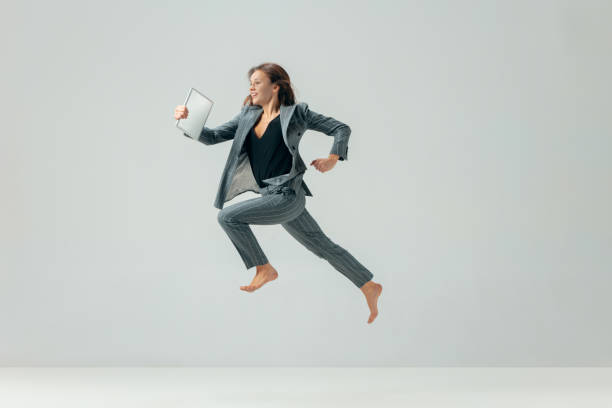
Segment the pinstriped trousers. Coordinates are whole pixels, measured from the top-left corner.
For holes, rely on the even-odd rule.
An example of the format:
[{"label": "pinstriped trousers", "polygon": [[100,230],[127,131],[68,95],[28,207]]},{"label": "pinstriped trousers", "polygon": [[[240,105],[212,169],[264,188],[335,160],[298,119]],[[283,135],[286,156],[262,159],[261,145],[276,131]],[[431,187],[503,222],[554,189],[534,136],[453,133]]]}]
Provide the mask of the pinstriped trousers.
[{"label": "pinstriped trousers", "polygon": [[360,263],[346,250],[327,237],[305,207],[305,194],[300,185],[295,189],[291,180],[280,186],[269,185],[260,189],[261,196],[230,205],[220,210],[218,214],[218,221],[227,234],[240,255],[247,269],[251,267],[268,263],[268,260],[248,224],[270,225],[280,224],[299,242],[317,256],[326,260],[337,270],[359,288],[373,278],[373,274]]}]

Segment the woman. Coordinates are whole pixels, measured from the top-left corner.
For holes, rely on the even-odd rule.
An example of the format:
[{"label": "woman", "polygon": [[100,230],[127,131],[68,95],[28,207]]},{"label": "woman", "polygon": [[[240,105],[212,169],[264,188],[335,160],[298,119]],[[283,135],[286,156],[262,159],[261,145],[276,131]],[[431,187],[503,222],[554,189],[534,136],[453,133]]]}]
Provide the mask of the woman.
[{"label": "woman", "polygon": [[[335,138],[329,157],[314,160],[309,164],[321,172],[330,171],[339,160],[347,160],[348,142],[351,130],[347,125],[335,119],[311,111],[306,103],[296,103],[289,76],[281,66],[273,63],[265,63],[249,69],[250,93],[245,99],[241,111],[231,120],[213,129],[205,127],[197,140],[208,145],[233,140],[214,204],[219,210],[218,221],[229,237],[248,269],[256,265],[256,273],[250,285],[240,286],[241,290],[252,292],[268,282],[277,278],[278,273],[268,260],[252,232],[250,224],[270,225],[281,224],[294,238],[319,257],[328,261],[332,266],[355,284],[365,295],[370,312],[368,324],[378,316],[377,302],[383,286],[372,281],[373,274],[360,263],[346,250],[329,239],[305,208],[305,196],[313,196],[302,177],[307,168],[299,154],[298,145],[304,132],[308,129],[319,131]],[[246,191],[258,192],[262,196],[236,203],[224,208],[224,203]],[[183,104],[175,109],[175,119],[187,118],[189,112]]]}]

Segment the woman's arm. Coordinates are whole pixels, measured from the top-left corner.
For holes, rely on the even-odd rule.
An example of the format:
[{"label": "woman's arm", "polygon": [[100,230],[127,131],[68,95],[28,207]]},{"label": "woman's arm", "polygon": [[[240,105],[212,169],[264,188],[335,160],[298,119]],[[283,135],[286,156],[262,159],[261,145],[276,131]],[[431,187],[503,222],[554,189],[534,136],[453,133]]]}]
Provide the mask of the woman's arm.
[{"label": "woman's arm", "polygon": [[[207,145],[211,145],[231,140],[235,137],[235,133],[237,129],[240,116],[241,116],[242,112],[240,112],[233,118],[229,121],[217,127],[213,128],[204,127],[200,135],[199,136],[198,141],[202,143]],[[188,135],[184,133],[185,136],[189,137]]]},{"label": "woman's arm", "polygon": [[330,155],[338,155],[339,160],[343,161],[348,159],[348,142],[350,137],[351,131],[350,127],[346,124],[331,117],[323,115],[314,111],[310,110],[307,103],[303,103],[304,117],[307,129],[310,129],[324,133],[334,138],[334,142],[330,151]]}]

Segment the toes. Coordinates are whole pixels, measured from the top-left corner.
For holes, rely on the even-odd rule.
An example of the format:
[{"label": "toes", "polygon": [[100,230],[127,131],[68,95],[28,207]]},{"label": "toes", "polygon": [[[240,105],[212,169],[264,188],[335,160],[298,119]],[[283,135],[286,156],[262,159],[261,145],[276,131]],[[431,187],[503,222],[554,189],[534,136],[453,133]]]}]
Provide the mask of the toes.
[{"label": "toes", "polygon": [[264,285],[267,281],[265,282],[248,285],[242,286],[239,289],[251,292],[258,289]]}]

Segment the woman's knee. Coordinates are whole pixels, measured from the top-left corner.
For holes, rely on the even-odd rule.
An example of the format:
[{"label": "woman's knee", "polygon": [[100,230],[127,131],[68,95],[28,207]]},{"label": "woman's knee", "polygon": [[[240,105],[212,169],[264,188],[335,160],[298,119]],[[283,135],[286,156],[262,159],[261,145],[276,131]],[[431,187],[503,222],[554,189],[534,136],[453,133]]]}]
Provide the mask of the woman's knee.
[{"label": "woman's knee", "polygon": [[217,219],[220,225],[221,224],[222,225],[230,223],[234,221],[234,217],[230,214],[232,213],[225,208],[219,211],[217,215]]}]

